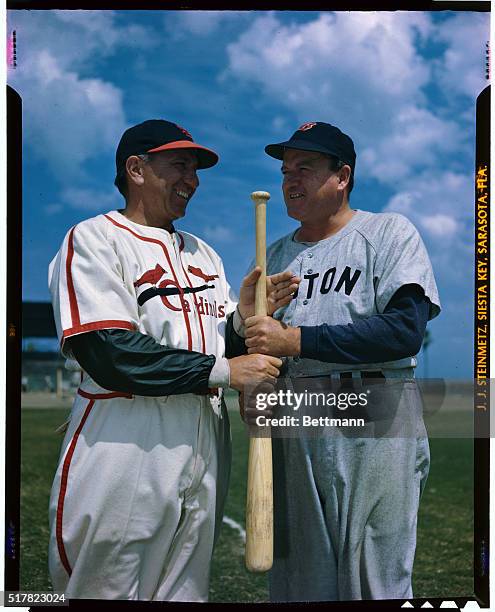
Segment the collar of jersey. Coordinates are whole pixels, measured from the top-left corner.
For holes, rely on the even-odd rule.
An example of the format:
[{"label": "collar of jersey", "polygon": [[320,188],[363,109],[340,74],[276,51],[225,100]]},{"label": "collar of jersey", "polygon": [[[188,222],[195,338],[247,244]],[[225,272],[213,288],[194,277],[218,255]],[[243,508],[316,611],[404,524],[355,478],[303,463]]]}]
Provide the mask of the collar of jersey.
[{"label": "collar of jersey", "polygon": [[170,233],[167,229],[143,225],[132,221],[126,217],[118,210],[114,210],[107,213],[105,213],[114,220],[122,225],[125,225],[143,236],[150,236],[163,239],[168,237],[169,240],[173,240],[174,236],[178,236],[177,231],[172,224],[172,230]]},{"label": "collar of jersey", "polygon": [[331,242],[339,239],[343,237],[353,230],[356,225],[360,222],[363,216],[363,212],[359,209],[355,209],[356,212],[348,223],[337,232],[328,237],[318,241],[314,242],[299,241],[295,239],[295,235],[299,228],[294,231],[292,235],[292,242],[308,246],[314,246],[326,242]]}]

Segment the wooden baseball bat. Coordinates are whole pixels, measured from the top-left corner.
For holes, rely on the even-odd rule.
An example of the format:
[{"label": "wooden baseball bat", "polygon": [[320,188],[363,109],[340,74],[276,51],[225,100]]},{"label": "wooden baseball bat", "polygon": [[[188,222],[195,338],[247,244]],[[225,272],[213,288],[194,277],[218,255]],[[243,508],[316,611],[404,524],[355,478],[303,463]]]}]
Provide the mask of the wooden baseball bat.
[{"label": "wooden baseball bat", "polygon": [[[245,562],[248,570],[254,572],[264,572],[272,568],[273,558],[273,497],[272,474],[272,447],[269,427],[265,430],[262,436],[250,437],[249,448],[246,516],[246,545]],[[261,267],[262,273],[256,285],[255,304],[255,315],[267,315],[266,287],[266,203],[270,196],[268,192],[258,191],[252,193],[251,197],[255,204],[256,232],[256,265]]]}]

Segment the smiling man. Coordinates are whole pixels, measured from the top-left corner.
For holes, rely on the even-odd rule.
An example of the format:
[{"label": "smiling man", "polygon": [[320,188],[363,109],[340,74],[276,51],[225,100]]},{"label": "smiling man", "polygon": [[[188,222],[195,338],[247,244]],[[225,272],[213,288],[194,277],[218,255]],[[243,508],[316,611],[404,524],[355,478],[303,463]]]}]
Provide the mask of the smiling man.
[{"label": "smiling man", "polygon": [[[314,377],[307,390],[330,381],[339,388],[353,383],[356,390],[380,389],[381,398],[367,414],[365,433],[358,437],[339,430],[316,435],[273,439],[275,556],[270,578],[270,593],[272,601],[297,601],[407,598],[412,596],[411,580],[416,538],[417,509],[429,468],[428,442],[421,417],[421,403],[413,379],[417,353],[421,346],[427,321],[440,313],[440,303],[428,254],[416,229],[404,216],[390,213],[373,213],[352,209],[348,200],[353,187],[356,156],[352,139],[336,127],[320,121],[303,124],[287,141],[266,146],[265,153],[282,161],[282,188],[288,215],[301,223],[299,228],[268,247],[267,267],[269,274],[289,269],[302,278],[297,298],[270,317],[253,316],[244,322],[247,352],[287,357],[287,369],[293,387],[304,387],[304,379]],[[416,425],[404,435],[404,430],[415,417]],[[350,410],[343,416],[354,416]]]},{"label": "smiling man", "polygon": [[[228,385],[242,392],[247,381],[275,382],[282,360],[267,355],[241,355],[245,346],[233,329],[254,313],[254,290],[259,268],[244,279],[238,306],[226,280],[221,259],[206,243],[189,233],[175,230],[174,222],[183,217],[199,183],[197,171],[217,164],[217,154],[195,142],[186,130],[165,120],[148,120],[125,131],[117,148],[115,184],[126,200],[126,207],[83,221],[70,230],[48,271],[58,335],[69,366],[81,370],[81,379],[63,444],[50,498],[50,571],[54,588],[72,598],[204,601],[208,598],[209,565],[221,522],[230,469],[230,440],[229,423],[222,392]],[[290,301],[296,285],[287,272],[268,278],[267,291],[271,312]]]}]

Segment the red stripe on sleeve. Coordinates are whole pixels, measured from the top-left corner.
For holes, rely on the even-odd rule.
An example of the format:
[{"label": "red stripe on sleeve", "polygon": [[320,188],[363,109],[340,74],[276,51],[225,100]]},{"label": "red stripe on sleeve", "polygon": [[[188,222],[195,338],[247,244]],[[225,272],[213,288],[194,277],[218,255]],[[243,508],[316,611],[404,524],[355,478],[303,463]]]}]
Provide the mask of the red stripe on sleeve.
[{"label": "red stripe on sleeve", "polygon": [[69,328],[63,331],[63,340],[73,335],[86,332],[104,329],[119,329],[134,330],[137,328],[134,324],[127,321],[117,320],[104,320],[85,324],[84,324]]},{"label": "red stripe on sleeve", "polygon": [[71,316],[72,326],[76,327],[80,325],[80,318],[72,275],[71,267],[74,254],[73,236],[75,228],[75,225],[71,231],[69,236],[67,257],[66,262],[66,270],[67,284]]}]

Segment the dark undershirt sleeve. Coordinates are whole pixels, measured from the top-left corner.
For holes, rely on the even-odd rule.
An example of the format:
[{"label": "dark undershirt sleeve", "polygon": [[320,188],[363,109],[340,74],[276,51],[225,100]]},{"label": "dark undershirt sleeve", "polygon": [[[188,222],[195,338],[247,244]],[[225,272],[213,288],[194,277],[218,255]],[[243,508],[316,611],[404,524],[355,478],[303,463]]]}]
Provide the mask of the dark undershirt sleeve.
[{"label": "dark undershirt sleeve", "polygon": [[337,325],[301,326],[301,357],[316,359],[327,362],[352,364],[363,363],[377,363],[390,361],[416,355],[420,350],[423,340],[430,309],[430,302],[419,285],[403,285],[393,296],[382,313],[347,325]]},{"label": "dark undershirt sleeve", "polygon": [[245,339],[237,334],[235,331],[233,323],[233,313],[227,317],[225,336],[226,340],[226,352],[225,357],[228,359],[246,354],[247,354],[247,348],[245,345]]},{"label": "dark undershirt sleeve", "polygon": [[109,390],[145,396],[153,396],[174,395],[207,391],[209,377],[216,360],[215,356],[179,349],[173,349],[162,346],[149,336],[140,333],[114,329],[89,332],[71,337],[67,341],[80,366],[102,387]]}]

